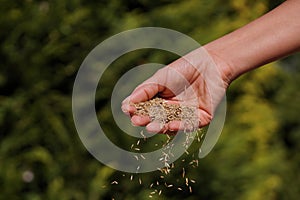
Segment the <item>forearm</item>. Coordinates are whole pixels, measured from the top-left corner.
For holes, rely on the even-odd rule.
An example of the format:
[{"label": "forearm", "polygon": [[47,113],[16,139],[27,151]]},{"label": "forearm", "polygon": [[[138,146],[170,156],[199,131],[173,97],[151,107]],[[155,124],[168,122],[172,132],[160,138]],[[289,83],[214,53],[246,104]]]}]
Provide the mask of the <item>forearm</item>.
[{"label": "forearm", "polygon": [[207,44],[203,47],[211,54],[213,58],[226,63],[226,65],[222,65],[226,69],[221,69],[229,81],[230,82],[242,74],[250,70],[288,55],[300,49],[300,0],[288,0],[281,5],[263,16],[243,27],[214,41]]}]

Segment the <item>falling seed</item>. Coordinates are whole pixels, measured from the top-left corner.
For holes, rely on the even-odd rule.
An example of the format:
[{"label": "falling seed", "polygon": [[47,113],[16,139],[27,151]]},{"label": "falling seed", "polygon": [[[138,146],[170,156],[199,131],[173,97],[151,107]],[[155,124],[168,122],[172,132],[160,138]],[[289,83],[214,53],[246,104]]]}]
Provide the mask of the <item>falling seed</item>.
[{"label": "falling seed", "polygon": [[133,175],[131,175],[130,178],[131,182],[133,179]]},{"label": "falling seed", "polygon": [[167,186],[168,188],[173,187],[173,185],[171,184]]},{"label": "falling seed", "polygon": [[171,152],[168,153],[173,157],[174,157],[174,154]]},{"label": "falling seed", "polygon": [[164,176],[161,175],[160,178],[163,179],[164,179]]},{"label": "falling seed", "polygon": [[131,149],[133,149],[134,145],[133,143],[131,146]]},{"label": "falling seed", "polygon": [[138,140],[136,144],[138,146],[140,144],[140,140]]},{"label": "falling seed", "polygon": [[189,182],[188,178],[186,178],[185,181],[186,186],[189,186],[188,182]]},{"label": "falling seed", "polygon": [[140,167],[139,165],[136,170],[137,171],[139,171]]},{"label": "falling seed", "polygon": [[137,159],[135,160],[139,160],[138,156],[136,155],[133,156]]},{"label": "falling seed", "polygon": [[141,186],[142,182],[141,178],[139,178],[139,179],[139,183]]},{"label": "falling seed", "polygon": [[118,182],[116,181],[111,182],[112,186],[114,184],[118,184]]},{"label": "falling seed", "polygon": [[178,187],[177,189],[181,191],[182,191],[182,188]]},{"label": "falling seed", "polygon": [[158,194],[159,195],[161,195],[162,191],[161,189]]},{"label": "falling seed", "polygon": [[171,140],[171,138],[167,133],[166,135],[168,140]]},{"label": "falling seed", "polygon": [[140,151],[140,148],[134,148],[134,150],[139,151]]},{"label": "falling seed", "polygon": [[193,187],[189,186],[189,192],[192,193],[192,188]]},{"label": "falling seed", "polygon": [[157,187],[159,185],[159,181],[157,181],[156,183]]},{"label": "falling seed", "polygon": [[185,175],[185,168],[183,168],[182,176],[184,179]]},{"label": "falling seed", "polygon": [[195,183],[196,181],[192,179],[190,179],[190,182]]},{"label": "falling seed", "polygon": [[151,183],[149,187],[152,188],[153,187],[153,183]]},{"label": "falling seed", "polygon": [[143,129],[140,133],[144,140],[145,142],[147,137],[143,134]]},{"label": "falling seed", "polygon": [[140,153],[140,157],[145,160],[146,158],[141,154]]},{"label": "falling seed", "polygon": [[170,168],[166,167],[164,168],[162,168],[161,172],[166,174],[170,173],[171,169],[170,171]]},{"label": "falling seed", "polygon": [[169,170],[170,166],[166,161],[165,164],[165,168],[166,166]]}]

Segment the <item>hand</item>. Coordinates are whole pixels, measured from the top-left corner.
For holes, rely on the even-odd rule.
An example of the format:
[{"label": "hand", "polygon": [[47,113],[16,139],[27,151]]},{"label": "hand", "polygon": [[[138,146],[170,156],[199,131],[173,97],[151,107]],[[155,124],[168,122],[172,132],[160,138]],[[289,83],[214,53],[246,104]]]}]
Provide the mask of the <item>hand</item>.
[{"label": "hand", "polygon": [[151,77],[138,86],[122,103],[122,108],[123,112],[129,115],[133,124],[139,126],[146,126],[147,131],[152,132],[159,132],[163,133],[167,131],[176,131],[185,129],[180,121],[172,121],[167,124],[162,125],[155,122],[151,122],[149,116],[141,116],[135,115],[135,108],[130,103],[136,103],[149,100],[156,96],[163,98],[170,103],[174,103],[196,107],[196,113],[198,117],[198,127],[202,127],[208,125],[212,119],[214,112],[224,95],[229,84],[229,82],[222,69],[227,69],[225,62],[220,62],[216,57],[214,58],[202,47],[191,52],[185,56],[177,60],[165,67],[159,70]]}]

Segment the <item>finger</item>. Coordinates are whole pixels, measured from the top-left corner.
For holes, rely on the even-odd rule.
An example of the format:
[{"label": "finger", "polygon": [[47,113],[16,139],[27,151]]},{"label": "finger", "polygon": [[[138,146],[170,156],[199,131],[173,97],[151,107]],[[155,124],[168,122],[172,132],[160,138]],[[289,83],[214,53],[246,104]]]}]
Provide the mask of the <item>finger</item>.
[{"label": "finger", "polygon": [[149,123],[146,127],[146,130],[150,133],[162,133],[166,130],[167,130],[164,125],[164,124],[157,122],[153,122]]},{"label": "finger", "polygon": [[201,109],[199,109],[198,108],[197,113],[199,120],[199,128],[209,125],[211,121],[213,118],[213,116],[206,111]]},{"label": "finger", "polygon": [[175,130],[171,130],[168,126],[168,124],[164,124],[157,122],[152,122],[150,123],[146,126],[146,130],[150,133],[156,133],[163,134],[174,135],[179,131]]},{"label": "finger", "polygon": [[131,119],[132,124],[136,126],[145,126],[150,123],[150,119],[149,116],[143,116],[133,115]]},{"label": "finger", "polygon": [[163,90],[163,87],[156,83],[148,83],[139,86],[134,90],[130,96],[130,102],[135,103],[146,101],[151,99],[156,95]]},{"label": "finger", "polygon": [[181,130],[182,126],[181,128],[181,121],[172,121],[168,123],[168,129],[171,131],[177,131]]},{"label": "finger", "polygon": [[121,109],[125,114],[129,116],[136,112],[136,108],[132,105],[130,105],[129,100],[129,98],[127,98],[122,102]]}]

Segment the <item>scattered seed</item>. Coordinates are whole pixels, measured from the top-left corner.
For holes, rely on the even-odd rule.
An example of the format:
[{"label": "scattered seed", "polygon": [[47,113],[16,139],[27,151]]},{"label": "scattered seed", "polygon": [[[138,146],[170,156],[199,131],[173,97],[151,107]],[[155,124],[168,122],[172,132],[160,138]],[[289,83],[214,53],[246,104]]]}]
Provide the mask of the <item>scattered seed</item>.
[{"label": "scattered seed", "polygon": [[205,133],[201,134],[200,139],[202,139],[204,135],[204,134]]},{"label": "scattered seed", "polygon": [[118,184],[118,182],[116,181],[111,182],[112,186],[114,184]]},{"label": "scattered seed", "polygon": [[159,195],[161,195],[162,191],[161,189],[158,194]]},{"label": "scattered seed", "polygon": [[187,186],[189,186],[189,181],[187,177],[185,180],[186,187]]},{"label": "scattered seed", "polygon": [[[193,167],[198,166],[198,159],[193,159],[196,158],[194,154],[190,153],[188,149],[194,139],[195,134],[199,143],[201,141],[205,134],[201,132],[201,129],[196,131],[195,127],[196,122],[198,127],[198,118],[196,115],[196,108],[192,106],[175,104],[171,104],[167,103],[164,99],[159,98],[155,98],[148,101],[132,104],[136,109],[135,114],[140,115],[148,115],[151,121],[156,121],[162,126],[171,121],[176,120],[182,121],[184,128],[184,132],[186,136],[183,146],[187,155],[192,155],[192,161],[188,163]],[[169,144],[173,137],[167,133],[164,141],[156,143],[154,143],[154,147],[163,147],[163,151],[161,157],[157,159],[165,166],[157,169],[163,174],[158,177],[161,179],[165,179],[165,175],[168,175],[175,166],[171,161],[174,156],[174,144]],[[149,187],[155,189],[155,187],[164,183],[167,189],[173,187],[181,191],[183,190],[183,187],[179,187],[175,184],[168,184],[163,181],[157,180],[151,183]],[[182,168],[182,177],[190,193],[192,193],[192,188],[189,183],[195,183],[196,181],[192,179],[187,178],[187,176],[185,168]],[[141,138],[131,145],[131,149],[137,151],[141,151],[140,147],[142,138]],[[157,194],[161,196],[162,190],[156,190],[149,193],[149,198],[152,198],[154,194],[159,193]],[[140,133],[144,140],[147,138],[142,130]],[[144,155],[140,154],[140,159],[146,159]],[[138,182],[141,186],[142,182],[141,178],[138,178]],[[136,160],[139,160],[139,156],[135,155]],[[187,162],[186,159],[182,159],[181,162]],[[140,171],[140,166],[138,166],[136,171]],[[131,175],[129,180],[133,180],[133,175]],[[190,134],[191,131],[195,131],[197,133]],[[179,182],[179,179],[176,181]],[[199,151],[201,152],[201,148]]]},{"label": "scattered seed", "polygon": [[174,168],[175,166],[175,164],[173,163],[171,163],[171,168]]},{"label": "scattered seed", "polygon": [[166,161],[165,163],[165,167],[169,169],[170,167],[170,166]]},{"label": "scattered seed", "polygon": [[170,135],[167,134],[166,137],[167,135],[167,142],[166,143],[168,143],[168,141],[172,140],[171,139]]},{"label": "scattered seed", "polygon": [[143,129],[140,133],[144,140],[145,142],[147,137],[145,135],[144,136]]},{"label": "scattered seed", "polygon": [[162,98],[155,98],[148,101],[132,104],[136,109],[136,110],[135,114],[138,115],[149,116],[151,121],[155,121],[159,122],[162,126],[167,123],[171,121],[177,120],[178,121],[183,121],[186,126],[185,127],[186,130],[194,130],[196,126],[197,124],[198,126],[198,118],[196,114],[196,108],[192,106],[183,105],[175,104],[170,104]]}]

